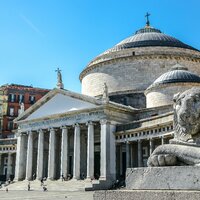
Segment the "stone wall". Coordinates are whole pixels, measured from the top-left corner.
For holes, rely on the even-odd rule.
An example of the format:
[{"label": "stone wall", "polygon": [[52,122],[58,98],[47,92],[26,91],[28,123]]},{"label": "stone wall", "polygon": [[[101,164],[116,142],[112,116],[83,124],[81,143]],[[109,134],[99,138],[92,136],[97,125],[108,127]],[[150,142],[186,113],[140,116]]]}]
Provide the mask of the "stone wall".
[{"label": "stone wall", "polygon": [[[103,85],[105,81],[107,85],[109,93],[120,91],[125,91],[130,90],[141,91],[146,89],[157,78],[164,73],[170,70],[172,66],[178,63],[189,69],[189,71],[194,72],[200,75],[200,57],[199,52],[195,51],[177,48],[163,47],[151,47],[147,48],[135,48],[119,52],[112,53],[108,55],[103,55],[99,57],[95,60],[91,62],[85,70],[81,73],[80,78],[82,82],[82,93],[88,95],[93,96],[97,96],[102,94],[103,90]],[[133,56],[133,50],[135,53]]]},{"label": "stone wall", "polygon": [[124,94],[121,94],[109,95],[109,98],[110,100],[115,102],[118,103],[125,105],[134,107],[135,108],[145,108],[146,106],[146,98],[143,92],[139,93],[133,93],[135,92],[126,94],[122,93]]},{"label": "stone wall", "polygon": [[174,94],[176,94],[180,92],[182,92],[186,90],[196,86],[196,87],[200,87],[200,84],[198,83],[175,83],[171,84],[166,84],[162,86],[159,87],[159,86],[152,89],[146,93],[146,104],[147,108],[149,108],[161,106],[168,105],[173,103],[173,98]]}]

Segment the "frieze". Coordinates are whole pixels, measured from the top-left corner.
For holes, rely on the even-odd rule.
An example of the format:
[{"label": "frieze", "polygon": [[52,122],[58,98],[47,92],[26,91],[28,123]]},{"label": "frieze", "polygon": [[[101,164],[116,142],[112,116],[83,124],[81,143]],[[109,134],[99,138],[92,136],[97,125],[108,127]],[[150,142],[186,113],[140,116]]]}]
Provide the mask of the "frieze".
[{"label": "frieze", "polygon": [[19,125],[20,132],[30,131],[31,130],[48,129],[54,127],[60,127],[73,125],[77,123],[86,123],[89,121],[100,121],[101,119],[105,119],[106,116],[104,112],[102,111],[97,111],[99,112],[87,113],[83,113],[75,116],[67,117],[60,117],[62,118],[43,120],[41,118],[41,121],[34,122],[30,122],[24,123]]}]

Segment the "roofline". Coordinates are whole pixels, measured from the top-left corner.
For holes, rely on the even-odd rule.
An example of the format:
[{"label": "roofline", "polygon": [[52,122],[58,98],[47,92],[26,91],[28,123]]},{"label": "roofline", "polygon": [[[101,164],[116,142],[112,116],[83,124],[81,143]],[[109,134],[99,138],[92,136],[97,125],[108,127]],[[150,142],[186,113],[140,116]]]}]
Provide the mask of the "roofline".
[{"label": "roofline", "polygon": [[92,103],[96,105],[101,105],[102,103],[102,101],[96,99],[96,98],[85,95],[84,95],[67,90],[63,89],[54,88],[54,89],[49,92],[40,99],[34,104],[26,110],[20,115],[16,118],[14,119],[14,123],[15,123],[20,120],[23,119],[34,112],[36,110],[43,105],[50,99],[54,96],[59,93],[72,97],[85,101]]}]

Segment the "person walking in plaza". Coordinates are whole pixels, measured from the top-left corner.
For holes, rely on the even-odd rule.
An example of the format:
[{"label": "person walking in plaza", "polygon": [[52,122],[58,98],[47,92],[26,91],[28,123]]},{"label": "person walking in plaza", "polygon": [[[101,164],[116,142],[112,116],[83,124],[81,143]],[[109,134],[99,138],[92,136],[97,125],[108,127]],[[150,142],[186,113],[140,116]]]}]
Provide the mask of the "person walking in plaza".
[{"label": "person walking in plaza", "polygon": [[43,186],[44,182],[42,177],[41,182],[41,186]]},{"label": "person walking in plaza", "polygon": [[30,191],[30,181],[28,184],[28,191]]}]

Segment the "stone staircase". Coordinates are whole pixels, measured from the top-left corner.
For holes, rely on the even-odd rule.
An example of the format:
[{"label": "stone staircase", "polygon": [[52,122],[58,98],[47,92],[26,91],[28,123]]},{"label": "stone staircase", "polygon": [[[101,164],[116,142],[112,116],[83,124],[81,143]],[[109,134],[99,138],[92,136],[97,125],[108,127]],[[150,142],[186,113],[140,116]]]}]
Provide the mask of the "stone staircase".
[{"label": "stone staircase", "polygon": [[[93,184],[88,180],[76,180],[62,181],[60,180],[54,181],[46,180],[48,181],[44,181],[44,186],[50,191],[78,191],[93,190]],[[31,181],[23,180],[25,181],[20,181],[14,182],[6,186],[6,185],[1,188],[0,190],[5,190],[5,186],[6,188],[7,186],[8,190],[28,190],[28,183],[30,182],[30,189],[33,190],[41,191],[43,190],[43,186],[41,186],[41,182],[37,180],[33,181]]]}]

